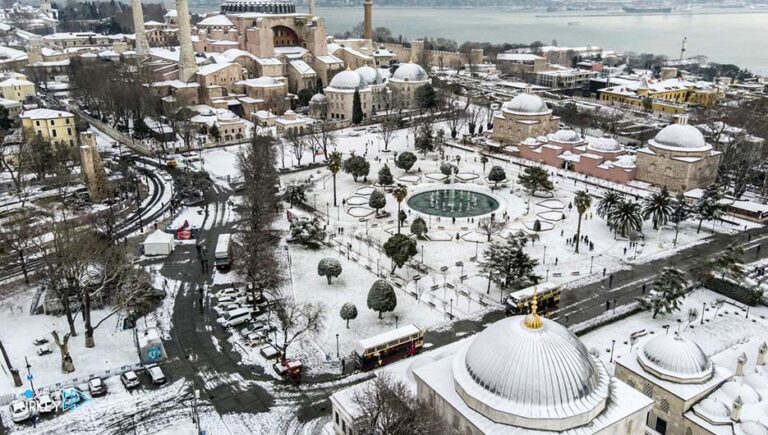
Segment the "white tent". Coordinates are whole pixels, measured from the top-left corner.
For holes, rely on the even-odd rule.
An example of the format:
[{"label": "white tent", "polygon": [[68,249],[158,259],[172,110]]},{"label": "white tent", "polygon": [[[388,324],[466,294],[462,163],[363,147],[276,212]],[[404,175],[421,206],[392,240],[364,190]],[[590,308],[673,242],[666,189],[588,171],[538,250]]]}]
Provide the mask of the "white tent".
[{"label": "white tent", "polygon": [[144,249],[144,254],[148,256],[163,255],[168,255],[174,250],[174,240],[173,236],[160,230],[156,230],[149,235],[143,243]]}]

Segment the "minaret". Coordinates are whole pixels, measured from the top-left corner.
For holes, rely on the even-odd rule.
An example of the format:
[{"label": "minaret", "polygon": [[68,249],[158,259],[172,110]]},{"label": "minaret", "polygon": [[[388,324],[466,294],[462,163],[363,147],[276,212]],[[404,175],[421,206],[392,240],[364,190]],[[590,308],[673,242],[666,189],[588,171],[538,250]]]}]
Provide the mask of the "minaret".
[{"label": "minaret", "polygon": [[372,18],[372,12],[373,0],[364,0],[364,31],[363,38],[372,41],[373,37]]},{"label": "minaret", "polygon": [[681,61],[685,59],[686,52],[687,50],[687,36],[683,38],[681,49],[680,58]]},{"label": "minaret", "polygon": [[311,16],[315,16],[315,0],[308,0],[309,14]]},{"label": "minaret", "polygon": [[194,50],[192,45],[190,23],[190,18],[187,0],[176,0],[178,28],[178,37],[180,45],[180,54],[178,67],[179,69],[179,80],[186,82],[190,81],[194,76],[197,71]]},{"label": "minaret", "polygon": [[135,49],[138,56],[149,56],[149,47],[146,34],[141,0],[132,0],[132,11],[135,34]]}]

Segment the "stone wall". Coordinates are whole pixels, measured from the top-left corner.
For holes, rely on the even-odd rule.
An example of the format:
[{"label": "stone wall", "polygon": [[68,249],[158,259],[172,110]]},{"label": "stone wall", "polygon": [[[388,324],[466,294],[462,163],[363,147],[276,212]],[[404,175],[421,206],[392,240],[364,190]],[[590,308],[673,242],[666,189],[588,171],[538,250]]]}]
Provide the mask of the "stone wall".
[{"label": "stone wall", "polygon": [[[686,191],[697,188],[705,188],[715,180],[720,158],[719,154],[712,156],[709,151],[698,152],[672,151],[649,147],[652,153],[641,151],[637,153],[637,179],[659,186],[665,186],[672,192]],[[680,160],[680,158],[687,159],[701,158],[697,161]]]}]

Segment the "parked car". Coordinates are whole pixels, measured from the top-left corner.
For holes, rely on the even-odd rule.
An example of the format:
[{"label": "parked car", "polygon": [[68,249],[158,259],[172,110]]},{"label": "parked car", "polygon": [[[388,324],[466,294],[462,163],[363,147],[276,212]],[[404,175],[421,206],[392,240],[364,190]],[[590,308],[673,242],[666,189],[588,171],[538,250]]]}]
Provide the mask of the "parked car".
[{"label": "parked car", "polygon": [[52,398],[50,394],[41,394],[36,397],[36,403],[37,409],[40,414],[44,414],[54,412],[56,408],[56,405]]},{"label": "parked car", "polygon": [[41,356],[52,353],[52,349],[48,346],[46,345],[38,348],[36,352],[37,352],[37,354]]},{"label": "parked car", "polygon": [[43,337],[39,337],[41,338],[36,338],[33,340],[33,344],[38,346],[41,345],[46,344],[48,343],[48,339]]},{"label": "parked car", "polygon": [[166,378],[163,372],[159,366],[155,364],[151,364],[153,365],[146,366],[147,373],[148,373],[153,383],[153,384],[160,385],[166,383]]},{"label": "parked car", "polygon": [[229,303],[227,304],[220,304],[214,307],[214,311],[220,316],[222,316],[227,312],[235,310],[241,308],[240,304],[236,303]]},{"label": "parked car", "polygon": [[96,377],[92,378],[88,381],[88,388],[90,393],[92,397],[96,397],[101,396],[107,393],[107,389],[101,378]]},{"label": "parked car", "polygon": [[140,381],[137,375],[134,371],[127,371],[120,376],[120,379],[126,389],[129,390],[137,387],[140,385]]},{"label": "parked car", "polygon": [[220,324],[225,328],[241,325],[247,323],[251,321],[251,313],[249,308],[238,308],[238,309],[230,311],[225,312],[222,317],[218,318],[217,321]]},{"label": "parked car", "polygon": [[216,299],[219,305],[226,304],[235,303],[239,302],[237,301],[243,296],[222,296],[221,298],[217,297]]},{"label": "parked car", "polygon": [[270,344],[260,347],[259,351],[262,356],[267,359],[271,359],[276,358],[280,355],[280,351]]},{"label": "parked car", "polygon": [[246,336],[246,340],[249,345],[253,347],[265,344],[266,343],[270,343],[272,339],[270,339],[265,331],[258,331],[250,333]]},{"label": "parked car", "polygon": [[32,414],[31,408],[28,402],[24,400],[15,400],[10,404],[9,408],[12,416],[12,420],[16,423],[22,422],[30,418]]},{"label": "parked car", "polygon": [[243,293],[239,290],[235,288],[227,288],[217,292],[214,296],[218,299],[227,296],[232,296],[234,297],[241,296]]},{"label": "parked car", "polygon": [[245,329],[247,332],[247,334],[258,332],[262,331],[266,333],[268,328],[267,325],[261,322],[252,322],[252,323],[248,325]]}]

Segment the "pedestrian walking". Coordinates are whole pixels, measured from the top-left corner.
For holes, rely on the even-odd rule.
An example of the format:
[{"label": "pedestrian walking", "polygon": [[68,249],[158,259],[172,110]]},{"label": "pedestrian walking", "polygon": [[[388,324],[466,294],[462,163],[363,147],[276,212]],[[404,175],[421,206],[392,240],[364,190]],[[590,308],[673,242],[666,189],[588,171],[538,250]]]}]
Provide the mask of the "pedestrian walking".
[{"label": "pedestrian walking", "polygon": [[609,288],[612,288],[613,278],[614,277],[612,273],[609,277]]},{"label": "pedestrian walking", "polygon": [[644,296],[646,292],[646,283],[643,283],[641,290],[641,292]]},{"label": "pedestrian walking", "polygon": [[607,275],[606,274],[606,268],[603,268],[603,276]]}]

